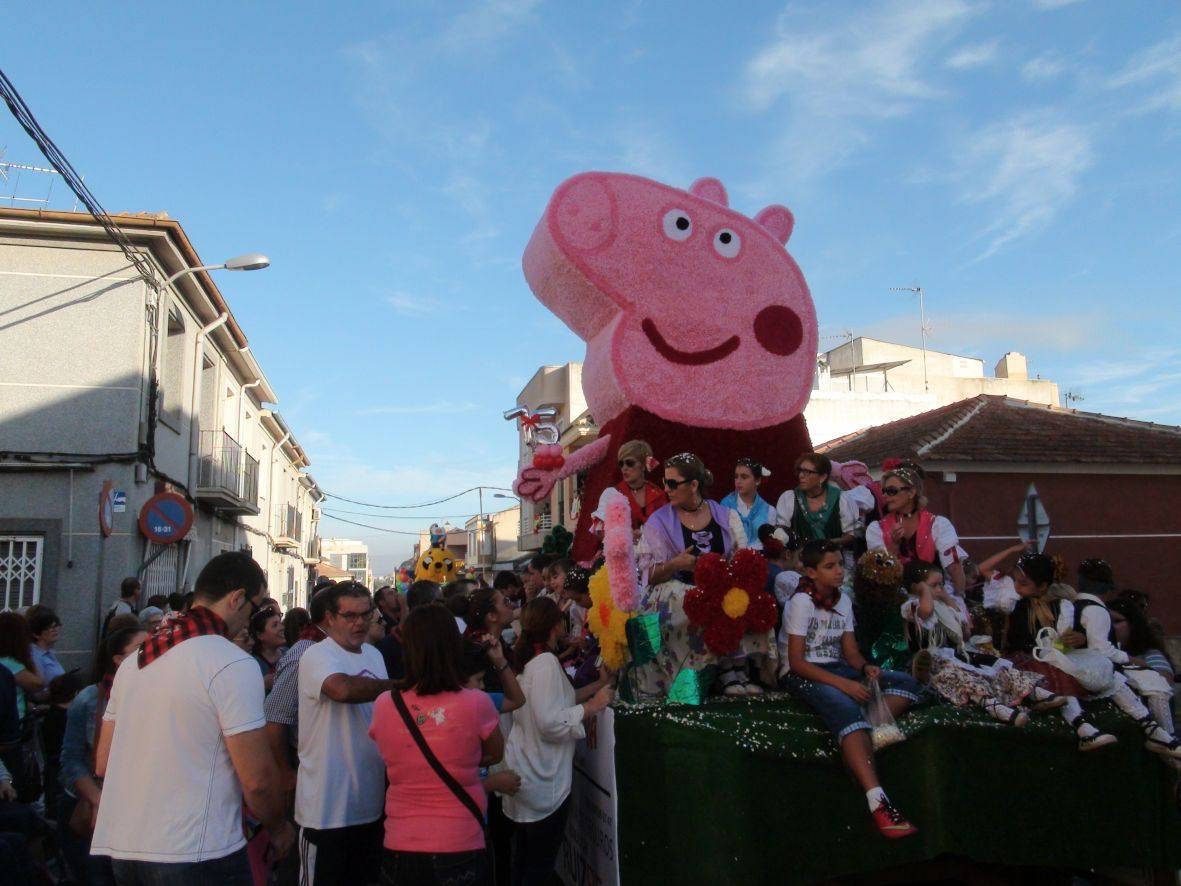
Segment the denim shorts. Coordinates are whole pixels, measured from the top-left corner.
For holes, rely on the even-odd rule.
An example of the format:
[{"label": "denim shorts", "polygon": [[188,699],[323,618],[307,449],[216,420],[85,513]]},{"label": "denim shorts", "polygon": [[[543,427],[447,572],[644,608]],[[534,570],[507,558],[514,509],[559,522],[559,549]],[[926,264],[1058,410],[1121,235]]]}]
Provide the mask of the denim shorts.
[{"label": "denim shorts", "polygon": [[[789,672],[780,679],[781,687],[806,703],[822,718],[828,728],[839,740],[856,730],[871,730],[871,726],[865,719],[861,705],[841,690],[833,686],[803,679]],[[910,675],[894,671],[882,670],[878,680],[883,694],[902,697],[914,702],[918,701],[924,688]],[[860,682],[863,675],[843,661],[834,663],[818,663],[814,665],[840,677]]]}]

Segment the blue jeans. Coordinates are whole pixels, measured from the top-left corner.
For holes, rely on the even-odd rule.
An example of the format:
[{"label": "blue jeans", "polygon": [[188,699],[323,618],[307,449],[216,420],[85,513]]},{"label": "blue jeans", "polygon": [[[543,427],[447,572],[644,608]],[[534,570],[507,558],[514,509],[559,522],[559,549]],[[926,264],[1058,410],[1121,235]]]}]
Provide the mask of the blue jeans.
[{"label": "blue jeans", "polygon": [[200,862],[180,863],[153,862],[117,859],[112,862],[116,883],[120,886],[254,886],[245,847],[244,847],[230,855],[217,859]]},{"label": "blue jeans", "polygon": [[[861,705],[841,690],[831,685],[806,680],[790,673],[780,679],[781,687],[806,703],[822,718],[828,728],[839,741],[856,730],[871,730],[871,725],[865,720]],[[911,675],[894,671],[882,670],[878,679],[883,695],[894,695],[917,703],[924,689]],[[860,682],[862,675],[843,661],[815,665],[836,676]]]}]

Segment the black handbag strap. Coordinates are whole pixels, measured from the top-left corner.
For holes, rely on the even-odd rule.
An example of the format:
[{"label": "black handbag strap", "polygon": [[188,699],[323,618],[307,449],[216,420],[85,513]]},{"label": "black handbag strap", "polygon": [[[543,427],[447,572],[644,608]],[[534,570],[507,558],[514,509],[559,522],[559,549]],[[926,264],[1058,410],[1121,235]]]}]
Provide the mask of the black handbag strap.
[{"label": "black handbag strap", "polygon": [[395,689],[390,691],[392,699],[401,716],[409,732],[425,759],[440,779],[472,814],[478,822],[482,831],[485,829],[485,819],[476,801],[443,766],[431,750],[417,724],[414,720],[400,692]]}]

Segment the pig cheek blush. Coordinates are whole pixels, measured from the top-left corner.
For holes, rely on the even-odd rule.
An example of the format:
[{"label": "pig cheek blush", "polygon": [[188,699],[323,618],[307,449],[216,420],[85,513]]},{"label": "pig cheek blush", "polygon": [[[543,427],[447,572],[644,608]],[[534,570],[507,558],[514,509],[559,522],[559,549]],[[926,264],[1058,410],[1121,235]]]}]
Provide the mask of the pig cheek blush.
[{"label": "pig cheek blush", "polygon": [[804,336],[803,323],[794,311],[784,306],[774,305],[763,309],[755,318],[754,325],[756,339],[768,352],[780,356],[792,355],[801,346]]}]

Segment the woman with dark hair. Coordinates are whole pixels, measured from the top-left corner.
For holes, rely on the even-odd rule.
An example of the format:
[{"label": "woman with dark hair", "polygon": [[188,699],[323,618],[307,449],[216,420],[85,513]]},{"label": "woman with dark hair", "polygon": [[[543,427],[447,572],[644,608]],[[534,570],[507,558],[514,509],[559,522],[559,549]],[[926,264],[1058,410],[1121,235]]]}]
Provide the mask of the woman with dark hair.
[{"label": "woman with dark hair", "polygon": [[27,696],[40,692],[45,688],[46,682],[37,671],[31,652],[33,638],[27,620],[19,613],[11,611],[0,612],[0,663],[10,671],[15,678],[18,716],[23,723],[27,712]]},{"label": "woman with dark hair", "polygon": [[[843,549],[851,547],[857,523],[857,509],[851,498],[843,493],[831,479],[833,469],[831,461],[825,454],[810,452],[799,456],[796,461],[797,486],[782,493],[776,504],[776,517],[779,525],[790,526],[803,543],[812,540],[831,541]],[[843,558],[851,574],[851,556]]]},{"label": "woman with dark hair", "polygon": [[33,641],[30,650],[34,666],[47,686],[55,678],[65,673],[65,669],[53,652],[53,648],[60,637],[62,622],[53,610],[46,606],[33,606],[26,613],[26,618]]},{"label": "woman with dark hair", "polygon": [[[1108,604],[1112,632],[1115,643],[1133,659],[1132,664],[1144,666],[1163,677],[1172,691],[1175,685],[1175,666],[1166,651],[1166,645],[1162,634],[1152,626],[1136,599],[1120,595]],[[1159,724],[1171,732],[1175,729],[1171,706],[1173,692],[1166,696],[1158,693],[1145,696],[1145,703]]]},{"label": "woman with dark hair", "polygon": [[251,654],[259,664],[264,680],[265,689],[268,693],[272,686],[278,661],[286,649],[285,643],[286,639],[280,614],[277,608],[263,607],[251,617],[248,628],[252,643]]},{"label": "woman with dark hair", "polygon": [[304,631],[312,623],[309,611],[301,607],[296,607],[287,611],[282,620],[285,645],[289,647],[294,645],[300,638]]},{"label": "woman with dark hair", "polygon": [[92,831],[101,793],[101,782],[94,774],[94,754],[97,724],[101,722],[117,668],[127,655],[134,653],[147,637],[147,632],[133,627],[111,631],[99,647],[91,684],[80,691],[69,707],[61,753],[61,781],[64,788],[58,811],[58,835],[66,861],[75,881],[82,886],[98,886],[114,883],[110,857],[89,855]]},{"label": "woman with dark hair", "polygon": [[939,563],[949,579],[949,588],[962,597],[967,587],[963,563],[968,554],[960,546],[955,528],[946,517],[934,515],[927,507],[927,499],[923,493],[924,471],[912,462],[903,462],[884,472],[881,484],[886,513],[880,520],[870,523],[864,536],[868,550],[885,549],[905,563],[915,559],[929,563]]},{"label": "woman with dark hair", "polygon": [[675,578],[691,584],[697,557],[710,552],[727,556],[749,543],[737,512],[705,497],[714,478],[699,457],[686,451],[666,460],[663,483],[670,501],[649,517],[642,530],[640,555],[652,559],[649,575],[649,584],[656,585]]},{"label": "woman with dark hair", "polygon": [[551,599],[540,596],[526,605],[521,613],[522,631],[514,650],[514,662],[526,700],[525,706],[515,712],[505,756],[506,765],[521,776],[521,786],[514,796],[503,798],[505,816],[517,823],[513,837],[511,875],[514,886],[540,886],[551,881],[569,810],[574,744],[585,735],[583,721],[603,711],[613,699],[612,674],[604,668],[597,681],[575,691],[556,656],[557,644],[565,629],[559,605]]},{"label": "woman with dark hair", "polygon": [[[432,603],[413,609],[401,624],[405,674],[399,688],[376,699],[369,735],[376,742],[388,775],[382,882],[402,884],[485,884],[489,879],[483,822],[487,801],[478,770],[499,761],[504,754],[504,740],[493,703],[485,693],[465,688],[461,669],[462,643],[454,616],[442,604]],[[443,780],[436,764],[467,797],[466,801]]]},{"label": "woman with dark hair", "polygon": [[760,527],[774,522],[774,512],[770,504],[758,494],[758,489],[763,479],[770,476],[770,471],[754,458],[740,458],[734,468],[734,491],[721,500],[721,504],[735,511],[741,520],[746,538],[750,547],[761,550],[763,542],[759,536]]}]

